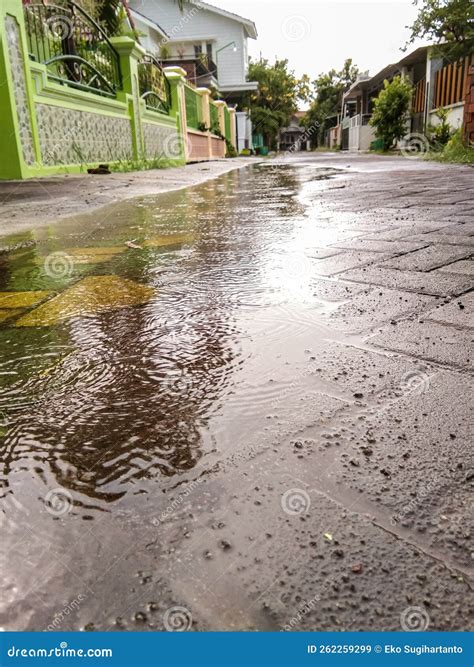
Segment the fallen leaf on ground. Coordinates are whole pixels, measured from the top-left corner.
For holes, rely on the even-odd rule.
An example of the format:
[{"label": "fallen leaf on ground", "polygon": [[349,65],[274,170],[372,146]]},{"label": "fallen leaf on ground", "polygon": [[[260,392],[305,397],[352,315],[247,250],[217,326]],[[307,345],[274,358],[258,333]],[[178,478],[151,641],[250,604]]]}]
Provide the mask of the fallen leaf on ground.
[{"label": "fallen leaf on ground", "polygon": [[142,250],[143,249],[142,246],[141,246],[137,244],[132,241],[126,241],[125,244],[128,247],[132,249],[138,249]]}]

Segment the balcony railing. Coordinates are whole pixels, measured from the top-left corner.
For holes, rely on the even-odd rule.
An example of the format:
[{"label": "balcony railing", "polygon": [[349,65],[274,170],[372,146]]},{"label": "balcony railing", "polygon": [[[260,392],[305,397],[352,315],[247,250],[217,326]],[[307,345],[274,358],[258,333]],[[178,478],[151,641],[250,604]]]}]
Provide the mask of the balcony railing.
[{"label": "balcony railing", "polygon": [[211,58],[205,54],[197,55],[186,55],[169,58],[162,61],[164,66],[181,66],[186,72],[188,80],[195,85],[200,85],[204,80],[208,80],[211,76],[217,79],[217,66]]},{"label": "balcony railing", "polygon": [[102,95],[114,97],[121,84],[121,77],[119,56],[101,27],[79,6],[71,0],[56,0],[56,4],[48,4],[44,1],[24,4],[25,25],[30,59],[46,65],[49,78],[66,85]]},{"label": "balcony railing", "polygon": [[366,126],[369,125],[370,117],[371,119],[371,114],[358,114],[350,118],[350,127]]},{"label": "balcony railing", "polygon": [[150,54],[146,54],[138,64],[139,89],[141,98],[145,101],[147,108],[166,114],[169,114],[171,106],[171,97],[170,84],[157,60]]}]

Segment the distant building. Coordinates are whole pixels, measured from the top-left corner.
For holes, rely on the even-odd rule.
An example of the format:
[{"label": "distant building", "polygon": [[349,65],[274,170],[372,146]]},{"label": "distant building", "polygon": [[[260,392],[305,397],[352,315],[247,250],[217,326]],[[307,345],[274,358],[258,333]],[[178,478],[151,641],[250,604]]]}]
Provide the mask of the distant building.
[{"label": "distant building", "polygon": [[248,39],[257,39],[256,26],[252,21],[207,3],[193,0],[185,4],[182,12],[175,0],[130,0],[129,4],[136,27],[143,35],[140,39],[145,48],[166,66],[180,66],[185,70],[190,83],[198,87],[206,87],[219,92],[220,97],[237,108],[237,141],[239,150],[252,147],[252,130],[251,123],[243,107],[243,97],[246,93],[258,90],[258,82],[248,82]]},{"label": "distant building", "polygon": [[305,111],[295,111],[291,117],[288,126],[280,129],[278,146],[279,150],[292,152],[310,150],[311,144],[311,138],[306,129],[301,123],[307,112]]},{"label": "distant building", "polygon": [[412,82],[414,89],[410,119],[407,125],[407,134],[425,134],[429,125],[436,125],[439,121],[435,112],[442,107],[448,110],[448,121],[453,129],[460,128],[463,123],[465,100],[467,93],[467,85],[468,71],[473,62],[473,55],[455,64],[432,56],[432,46],[426,46],[417,49],[403,58],[397,63],[388,65],[375,75],[371,77],[367,74],[360,76],[344,95],[342,107],[342,118],[340,126],[342,150],[368,150],[375,139],[374,129],[369,123],[374,107],[374,101],[384,86],[384,80],[391,80],[398,75],[403,75]]}]

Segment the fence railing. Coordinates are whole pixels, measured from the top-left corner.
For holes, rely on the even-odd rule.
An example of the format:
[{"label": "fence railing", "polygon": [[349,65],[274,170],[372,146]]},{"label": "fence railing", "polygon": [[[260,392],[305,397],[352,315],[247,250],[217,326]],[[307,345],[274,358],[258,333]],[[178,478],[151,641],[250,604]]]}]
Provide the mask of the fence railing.
[{"label": "fence railing", "polygon": [[63,84],[107,96],[114,96],[121,85],[121,77],[119,56],[102,29],[85,11],[71,0],[57,0],[57,4],[47,4],[43,1],[24,5],[25,25],[30,58],[47,66],[49,77]]},{"label": "fence railing", "polygon": [[185,99],[187,123],[188,127],[195,129],[199,129],[200,124],[202,121],[202,99],[199,93],[197,93],[195,89],[186,83],[184,87],[185,93]]},{"label": "fence railing", "polygon": [[437,72],[436,71],[433,100],[433,107],[436,108],[447,106],[463,101],[466,91],[467,74],[470,58],[470,56],[456,63],[450,63]]},{"label": "fence railing", "polygon": [[224,109],[225,132],[225,138],[229,140],[231,139],[231,125],[230,114],[229,110],[227,106],[225,106]]},{"label": "fence railing", "polygon": [[412,101],[412,113],[421,113],[425,110],[426,98],[426,80],[427,79],[423,78],[415,84]]},{"label": "fence railing", "polygon": [[211,100],[210,103],[210,122],[211,130],[215,132],[220,131],[219,116],[218,108]]},{"label": "fence railing", "polygon": [[161,67],[155,58],[150,54],[146,54],[138,64],[138,69],[139,89],[141,98],[145,101],[147,108],[166,114],[169,114],[171,106],[171,94],[170,85]]}]

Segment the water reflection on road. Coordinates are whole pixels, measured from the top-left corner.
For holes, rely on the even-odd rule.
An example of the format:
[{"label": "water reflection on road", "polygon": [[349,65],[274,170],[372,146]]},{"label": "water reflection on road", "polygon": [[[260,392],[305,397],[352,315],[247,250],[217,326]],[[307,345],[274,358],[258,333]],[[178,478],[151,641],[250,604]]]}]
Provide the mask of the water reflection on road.
[{"label": "water reflection on road", "polygon": [[[251,451],[257,454],[304,419],[308,423],[324,414],[326,406],[316,402],[315,414],[308,414],[307,395],[316,389],[307,374],[308,359],[327,334],[317,318],[321,305],[312,298],[311,253],[324,242],[308,229],[307,205],[301,196],[317,187],[321,173],[313,169],[262,166],[236,171],[195,188],[123,204],[19,236],[16,250],[2,256],[0,278],[1,484],[6,547],[4,609],[14,627],[42,628],[50,615],[71,597],[64,590],[67,573],[47,570],[51,554],[65,554],[78,581],[88,572],[89,600],[92,596],[92,580],[107,567],[97,554],[120,552],[116,531],[104,528],[99,551],[89,544],[104,513],[138,526],[169,509],[169,491],[213,473],[224,461]],[[50,594],[47,603],[34,576],[38,568]],[[24,556],[20,566],[16,560],[15,549]],[[69,552],[73,543],[77,562]]]}]

